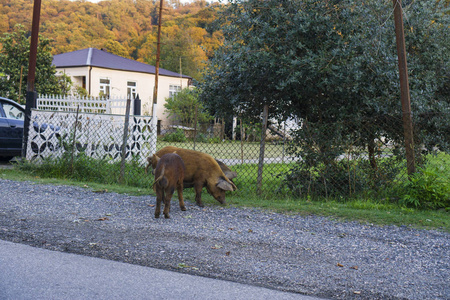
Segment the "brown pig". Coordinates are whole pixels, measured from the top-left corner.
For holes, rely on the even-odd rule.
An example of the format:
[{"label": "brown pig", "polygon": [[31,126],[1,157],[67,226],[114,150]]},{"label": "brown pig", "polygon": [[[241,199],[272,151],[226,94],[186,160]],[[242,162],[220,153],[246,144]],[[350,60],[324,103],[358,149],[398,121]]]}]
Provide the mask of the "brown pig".
[{"label": "brown pig", "polygon": [[182,159],[185,165],[186,169],[183,184],[185,189],[193,186],[196,194],[195,198],[196,202],[200,207],[204,206],[201,200],[201,195],[203,187],[206,187],[207,191],[218,201],[222,204],[226,204],[225,199],[225,191],[235,191],[237,188],[233,182],[229,180],[220,167],[216,160],[208,154],[197,151],[179,148],[171,146],[167,146],[157,152],[151,157],[147,158],[149,164],[146,169],[151,165],[155,169],[157,162],[157,157],[160,157],[165,154],[176,152]]},{"label": "brown pig", "polygon": [[175,188],[177,189],[180,208],[184,212],[186,209],[183,198],[183,182],[185,170],[185,166],[180,156],[175,153],[168,153],[159,157],[154,154],[154,159],[156,160],[155,173],[155,181],[153,184],[153,188],[157,196],[155,212],[155,218],[160,218],[161,202],[164,202],[164,209],[163,213],[166,218],[170,218],[169,214],[170,210],[171,201]]},{"label": "brown pig", "polygon": [[219,166],[224,173],[228,179],[232,180],[232,179],[237,177],[237,173],[234,171],[233,171],[227,166],[222,162],[216,159],[216,161],[219,165]]}]

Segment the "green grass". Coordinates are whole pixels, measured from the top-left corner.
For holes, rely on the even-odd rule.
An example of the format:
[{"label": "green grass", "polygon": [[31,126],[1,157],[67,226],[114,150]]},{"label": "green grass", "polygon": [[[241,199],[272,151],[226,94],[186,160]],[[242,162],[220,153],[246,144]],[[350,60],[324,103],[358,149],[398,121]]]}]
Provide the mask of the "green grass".
[{"label": "green grass", "polygon": [[[260,146],[259,142],[245,142],[242,150],[241,147],[240,141],[228,141],[223,143],[206,143],[196,142],[195,150],[207,153],[217,159],[234,159],[238,161],[242,159],[258,159],[259,157]],[[284,146],[280,144],[274,144],[267,141],[265,149],[265,158],[278,158],[283,157],[283,153],[285,153]],[[159,150],[166,146],[174,146],[176,147],[194,150],[192,141],[188,142],[166,142],[158,139],[157,150]]]},{"label": "green grass", "polygon": [[[436,211],[407,208],[390,203],[382,203],[370,200],[332,201],[309,201],[305,199],[296,199],[285,196],[271,197],[242,192],[243,193],[227,193],[227,205],[238,207],[252,207],[272,211],[291,214],[328,216],[339,220],[356,221],[363,223],[379,225],[404,225],[416,228],[437,229],[450,232],[450,224],[449,211],[444,209]],[[117,184],[105,184],[88,181],[80,181],[68,179],[46,178],[35,175],[31,172],[20,170],[17,168],[0,170],[0,178],[21,181],[32,181],[43,184],[74,185],[94,190],[106,190],[111,192],[124,193],[135,195],[154,195],[150,188],[135,187]],[[218,202],[204,190],[202,196],[205,205],[220,206]],[[186,199],[193,203],[195,196],[192,188],[183,192]]]}]

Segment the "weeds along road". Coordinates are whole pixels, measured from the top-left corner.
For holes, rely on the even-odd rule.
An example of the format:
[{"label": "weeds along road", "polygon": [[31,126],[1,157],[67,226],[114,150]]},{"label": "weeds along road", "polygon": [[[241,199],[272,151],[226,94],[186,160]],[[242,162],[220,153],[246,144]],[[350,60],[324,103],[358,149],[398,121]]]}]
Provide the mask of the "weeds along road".
[{"label": "weeds along road", "polygon": [[450,235],[444,232],[412,229],[408,227],[385,226],[381,227],[353,222],[340,222],[325,217],[288,215],[253,209],[213,206],[202,208],[195,206],[193,199],[186,199],[187,211],[180,211],[177,200],[173,199],[170,219],[154,219],[155,198],[148,196],[134,196],[111,193],[99,193],[78,187],[45,185],[0,179],[0,239],[52,250],[74,253],[207,277],[216,278],[331,299],[449,299],[450,291],[450,269],[448,256],[450,252]]}]

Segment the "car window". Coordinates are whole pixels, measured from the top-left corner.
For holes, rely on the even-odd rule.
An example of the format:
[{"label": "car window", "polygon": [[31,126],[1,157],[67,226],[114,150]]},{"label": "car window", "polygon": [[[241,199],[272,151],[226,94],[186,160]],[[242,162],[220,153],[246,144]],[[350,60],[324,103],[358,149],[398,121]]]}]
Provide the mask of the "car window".
[{"label": "car window", "polygon": [[6,118],[11,119],[20,120],[24,120],[24,113],[20,109],[15,106],[8,103],[3,103],[3,108],[6,115]]}]

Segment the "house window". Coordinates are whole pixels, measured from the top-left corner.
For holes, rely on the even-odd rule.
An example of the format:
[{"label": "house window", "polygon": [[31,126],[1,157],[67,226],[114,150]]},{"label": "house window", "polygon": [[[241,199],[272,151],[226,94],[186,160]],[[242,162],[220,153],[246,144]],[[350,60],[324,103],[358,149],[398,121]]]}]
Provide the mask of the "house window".
[{"label": "house window", "polygon": [[181,91],[181,86],[177,85],[169,85],[169,97],[173,97],[176,94]]},{"label": "house window", "polygon": [[128,81],[127,84],[127,98],[133,100],[135,99],[137,94],[136,87],[137,83],[132,81]]},{"label": "house window", "polygon": [[100,79],[100,96],[104,96],[108,98],[110,97],[110,80],[108,79]]}]

